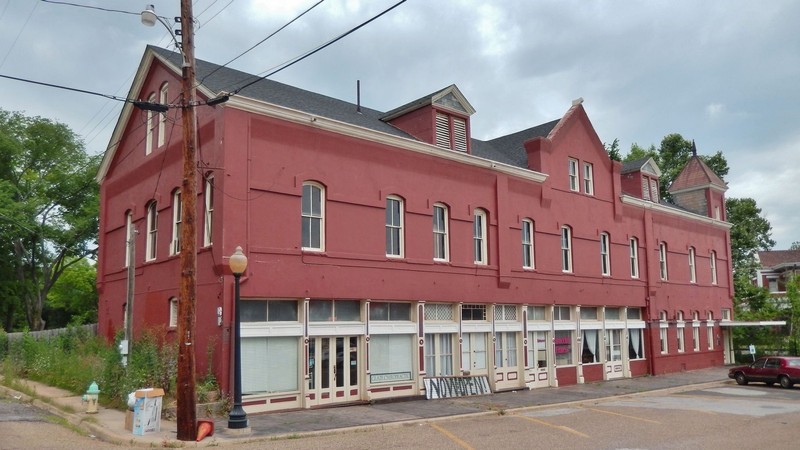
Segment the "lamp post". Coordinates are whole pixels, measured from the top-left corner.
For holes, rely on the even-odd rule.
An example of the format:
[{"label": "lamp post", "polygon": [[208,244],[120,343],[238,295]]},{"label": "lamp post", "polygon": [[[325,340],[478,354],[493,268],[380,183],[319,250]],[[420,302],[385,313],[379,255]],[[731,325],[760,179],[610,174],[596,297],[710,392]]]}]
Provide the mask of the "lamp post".
[{"label": "lamp post", "polygon": [[[182,89],[180,99],[180,107],[182,111],[183,144],[183,178],[181,188],[182,216],[180,244],[180,264],[181,268],[180,291],[178,306],[178,338],[179,345],[177,367],[177,439],[185,441],[196,440],[196,402],[194,337],[196,296],[196,234],[195,227],[196,205],[196,158],[195,151],[197,143],[195,108],[194,26],[191,0],[181,0],[181,43],[178,47],[183,57],[182,72]],[[154,27],[156,20],[166,27],[177,45],[177,38],[168,24],[155,14],[153,5],[148,5],[141,15],[142,24]]]},{"label": "lamp post", "polygon": [[233,407],[229,416],[228,429],[243,429],[248,427],[248,421],[246,413],[242,406],[241,369],[240,321],[240,278],[242,273],[246,270],[247,264],[247,257],[243,254],[241,246],[237,246],[234,253],[229,259],[229,266],[234,276],[235,283],[234,300],[234,361],[233,390]]}]

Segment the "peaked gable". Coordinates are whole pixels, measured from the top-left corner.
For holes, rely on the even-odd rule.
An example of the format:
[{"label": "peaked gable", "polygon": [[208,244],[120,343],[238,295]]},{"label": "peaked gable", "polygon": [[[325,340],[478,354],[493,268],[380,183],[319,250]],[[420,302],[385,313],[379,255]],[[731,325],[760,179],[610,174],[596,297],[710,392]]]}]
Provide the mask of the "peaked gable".
[{"label": "peaked gable", "polygon": [[673,182],[669,189],[670,194],[678,193],[682,191],[709,188],[724,192],[727,190],[727,185],[720,179],[718,175],[705,164],[700,157],[695,155],[690,158],[686,165]]}]

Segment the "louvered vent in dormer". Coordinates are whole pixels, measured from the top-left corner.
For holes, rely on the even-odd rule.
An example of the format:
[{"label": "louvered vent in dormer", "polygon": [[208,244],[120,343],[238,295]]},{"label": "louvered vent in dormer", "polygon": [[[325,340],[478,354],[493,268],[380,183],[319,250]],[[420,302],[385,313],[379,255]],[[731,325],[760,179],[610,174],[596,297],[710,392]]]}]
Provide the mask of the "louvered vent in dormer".
[{"label": "louvered vent in dormer", "polygon": [[436,115],[436,145],[440,147],[449,149],[451,146],[450,133],[449,118],[446,114],[438,113]]},{"label": "louvered vent in dormer", "polygon": [[466,120],[460,118],[437,112],[436,117],[436,145],[442,148],[451,149],[463,152],[468,152],[468,136]]}]

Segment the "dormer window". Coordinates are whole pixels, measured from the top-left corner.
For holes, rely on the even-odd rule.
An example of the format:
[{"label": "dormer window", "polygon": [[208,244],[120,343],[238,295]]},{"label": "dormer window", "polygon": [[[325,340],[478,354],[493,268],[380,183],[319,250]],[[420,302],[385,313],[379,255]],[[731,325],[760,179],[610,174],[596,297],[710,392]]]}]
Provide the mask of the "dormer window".
[{"label": "dormer window", "polygon": [[443,148],[455,150],[462,152],[468,152],[467,131],[466,119],[438,112],[436,114],[436,145]]}]

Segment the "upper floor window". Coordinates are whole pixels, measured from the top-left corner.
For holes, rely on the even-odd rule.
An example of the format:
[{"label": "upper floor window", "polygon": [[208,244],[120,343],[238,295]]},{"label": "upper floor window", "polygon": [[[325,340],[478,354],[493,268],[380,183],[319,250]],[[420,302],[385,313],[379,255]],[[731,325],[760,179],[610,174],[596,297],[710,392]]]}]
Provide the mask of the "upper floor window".
[{"label": "upper floor window", "polygon": [[446,206],[439,204],[435,204],[433,207],[433,218],[434,260],[445,261],[449,260],[448,217],[448,212]]},{"label": "upper floor window", "polygon": [[558,321],[567,321],[571,320],[571,307],[567,306],[554,306],[553,311],[553,320]]},{"label": "upper floor window", "polygon": [[131,238],[132,240],[133,222],[132,211],[128,210],[126,213],[126,229],[125,234],[125,254],[124,267],[128,268],[131,263],[131,244],[132,246]]},{"label": "upper floor window", "polygon": [[360,302],[357,300],[310,300],[308,305],[309,321],[316,322],[356,321],[361,320],[360,309]]},{"label": "upper floor window", "polygon": [[667,248],[666,243],[662,242],[659,245],[659,256],[660,278],[663,282],[664,281],[668,280],[667,261]]},{"label": "upper floor window", "polygon": [[534,249],[534,224],[532,220],[528,219],[524,219],[522,222],[522,248],[523,256],[522,260],[523,264],[523,268],[530,269],[535,268]]},{"label": "upper floor window", "polygon": [[403,228],[403,203],[401,199],[397,197],[391,196],[386,198],[385,224],[386,244],[386,255],[392,257],[403,257],[403,241],[404,237]]},{"label": "upper floor window", "polygon": [[241,322],[298,322],[298,303],[294,300],[247,300],[239,302],[241,318]]},{"label": "upper floor window", "polygon": [[[166,112],[160,112],[159,115],[158,134],[157,132],[158,145],[159,147],[165,144],[166,123],[167,119]],[[160,88],[159,97],[159,103],[163,105],[168,104],[168,84],[164,83]]]},{"label": "upper floor window", "polygon": [[610,267],[610,241],[609,234],[604,232],[600,234],[600,245],[601,267],[601,274],[604,276],[611,276]]},{"label": "upper floor window", "polygon": [[593,182],[593,164],[584,162],[583,167],[583,175],[584,193],[590,195],[594,195]]},{"label": "upper floor window", "polygon": [[641,320],[641,308],[635,307],[629,307],[628,306],[626,316],[627,314],[627,319],[632,320]]},{"label": "upper floor window", "polygon": [[642,198],[645,200],[651,200],[650,191],[649,181],[646,177],[642,177],[641,182],[642,180]]},{"label": "upper floor window", "polygon": [[[146,127],[145,150],[145,154],[148,155],[152,153],[153,147],[153,133],[155,125],[154,112],[150,110],[146,110]],[[155,103],[156,99],[155,94],[151,94],[148,98],[148,102]]]},{"label": "upper floor window", "polygon": [[722,309],[721,312],[721,320],[726,321],[730,321],[731,319],[731,310],[729,309]]},{"label": "upper floor window", "polygon": [[495,321],[517,321],[517,305],[494,305],[494,317]]},{"label": "upper floor window", "polygon": [[630,253],[630,272],[632,278],[638,278],[639,276],[638,248],[638,239],[634,237],[630,239],[630,245],[629,243]]},{"label": "upper floor window", "polygon": [[170,254],[175,255],[179,253],[181,248],[181,234],[182,212],[181,190],[176,190],[173,194],[173,215],[172,238],[170,249]]},{"label": "upper floor window", "polygon": [[424,316],[426,321],[453,321],[454,319],[453,304],[448,304],[426,303],[424,309],[425,311]]},{"label": "upper floor window", "polygon": [[569,179],[569,186],[570,190],[577,192],[579,190],[578,179],[578,160],[570,158],[568,161]]},{"label": "upper floor window", "polygon": [[212,244],[213,216],[214,204],[213,200],[214,192],[214,177],[210,175],[206,177],[204,195],[205,216],[204,227],[204,246],[208,246]]},{"label": "upper floor window", "polygon": [[158,220],[157,204],[154,200],[147,205],[147,225],[146,248],[146,261],[154,260],[156,257],[157,240]]},{"label": "upper floor window", "polygon": [[369,316],[370,320],[381,321],[411,321],[411,305],[408,303],[382,302],[370,302],[369,307]]},{"label": "upper floor window", "polygon": [[528,320],[537,321],[546,321],[546,308],[543,306],[528,306]]},{"label": "upper floor window", "polygon": [[475,209],[473,217],[473,238],[474,260],[475,264],[484,265],[488,263],[487,250],[487,235],[486,226],[487,228],[486,212],[480,209]]},{"label": "upper floor window", "polygon": [[321,185],[314,183],[304,183],[302,190],[302,205],[301,209],[302,223],[302,248],[306,250],[324,250],[324,190]]},{"label": "upper floor window", "polygon": [[480,304],[462,304],[461,310],[462,320],[480,321],[484,321],[487,319],[486,312],[486,305]]},{"label": "upper floor window", "polygon": [[658,203],[659,201],[659,191],[658,184],[655,179],[651,179],[650,182],[651,198],[653,202]]},{"label": "upper floor window", "polygon": [[711,251],[710,256],[710,261],[711,281],[712,285],[716,285],[718,281],[717,276],[716,251]]},{"label": "upper floor window", "polygon": [[695,255],[695,251],[694,247],[690,247],[688,255],[689,272],[690,282],[692,283],[696,283],[696,276]]},{"label": "upper floor window", "polygon": [[580,307],[580,316],[581,320],[598,320],[598,307]]},{"label": "upper floor window", "polygon": [[572,229],[568,226],[562,226],[561,231],[561,252],[562,272],[572,272],[572,253],[571,249],[572,235]]},{"label": "upper floor window", "polygon": [[467,127],[466,120],[462,118],[453,116],[439,112],[436,113],[436,145],[440,147],[464,152],[468,151]]}]

